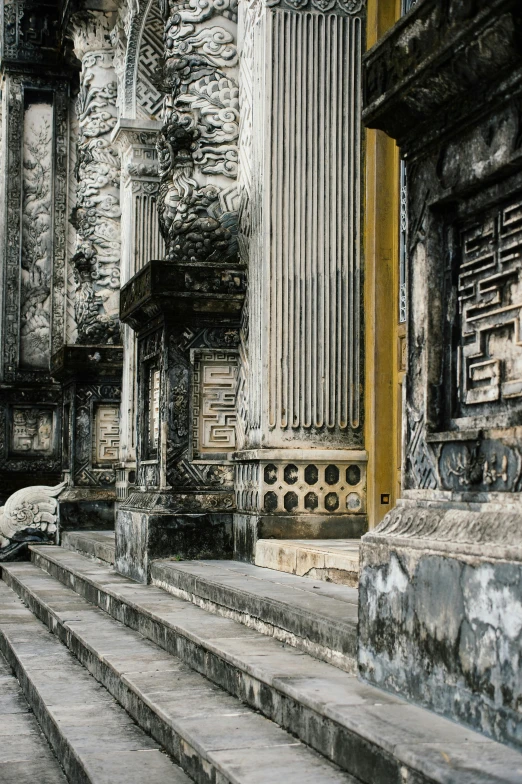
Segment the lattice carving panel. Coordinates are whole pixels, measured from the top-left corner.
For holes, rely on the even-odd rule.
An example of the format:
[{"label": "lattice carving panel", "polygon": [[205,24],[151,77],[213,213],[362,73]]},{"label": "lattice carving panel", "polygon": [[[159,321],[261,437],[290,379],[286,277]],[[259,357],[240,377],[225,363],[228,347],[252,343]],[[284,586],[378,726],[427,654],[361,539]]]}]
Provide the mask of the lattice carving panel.
[{"label": "lattice carving panel", "polygon": [[361,462],[331,463],[315,461],[303,463],[261,462],[242,463],[236,466],[235,486],[238,511],[259,512],[266,514],[358,514],[366,512],[366,464]]},{"label": "lattice carving panel", "polygon": [[93,429],[93,464],[98,466],[112,463],[118,460],[119,454],[119,406],[108,404],[101,404],[96,407],[95,412],[95,425]]},{"label": "lattice carving panel", "polygon": [[504,410],[511,400],[520,402],[522,395],[522,342],[521,333],[522,297],[522,196],[508,205],[487,214],[481,222],[464,231],[462,235],[462,256],[458,279],[458,288],[460,327],[460,344],[458,348],[458,369],[460,402],[463,414],[484,413],[481,404],[487,404],[495,410]]},{"label": "lattice carving panel", "polygon": [[220,457],[236,449],[236,401],[238,370],[238,352],[213,351],[196,354],[194,364],[193,389],[193,414],[192,449],[194,458]]}]

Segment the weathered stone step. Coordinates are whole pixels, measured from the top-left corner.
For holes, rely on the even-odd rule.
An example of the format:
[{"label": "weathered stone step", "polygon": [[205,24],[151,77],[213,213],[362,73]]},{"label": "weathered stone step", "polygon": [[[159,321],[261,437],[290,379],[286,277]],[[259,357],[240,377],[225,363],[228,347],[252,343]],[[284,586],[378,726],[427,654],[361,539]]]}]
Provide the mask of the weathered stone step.
[{"label": "weathered stone step", "polygon": [[358,586],[360,540],[355,539],[347,540],[338,539],[324,540],[292,540],[260,539],[256,542],[255,553],[255,565],[300,576],[308,577],[314,580],[321,580],[354,587]]},{"label": "weathered stone step", "polygon": [[157,560],[151,564],[151,579],[152,583],[211,612],[230,618],[258,631],[284,642],[349,672],[355,673],[357,650],[357,590],[346,586],[330,584],[234,561],[189,561]]},{"label": "weathered stone step", "polygon": [[430,781],[439,784],[496,784],[521,781],[522,755],[438,716],[360,682],[353,676],[226,618],[211,614],[156,587],[137,584],[116,574],[113,570],[58,548],[32,547],[34,560],[65,584],[75,588],[83,596],[180,659],[249,705],[257,709],[366,784],[423,784]]},{"label": "weathered stone step", "polygon": [[174,657],[166,653],[141,635],[111,618],[32,564],[8,564],[3,570],[4,579],[31,609],[74,653],[79,660],[145,730],[178,760],[186,772],[199,784],[279,784],[284,781],[290,784],[320,782],[324,784],[357,784],[353,778],[312,751],[274,723],[255,712]]},{"label": "weathered stone step", "polygon": [[[43,732],[56,754],[71,784],[113,784],[124,781],[129,784],[189,784],[190,780],[145,732],[138,727],[107,691],[78,662],[74,657],[19,600],[5,583],[0,583],[0,649],[14,672]],[[45,771],[29,761],[21,767],[20,778],[12,779],[18,784],[25,781],[40,784],[51,784],[65,780],[57,775],[44,778]],[[12,750],[20,745],[20,756],[23,761],[24,736],[16,740],[9,739]],[[75,617],[75,594],[64,612],[71,618]],[[50,757],[42,750],[42,763]],[[1,777],[3,772],[0,765],[0,781],[10,781]]]},{"label": "weathered stone step", "polygon": [[[67,784],[66,779],[58,762],[40,728],[24,696],[20,686],[3,656],[0,653],[0,783],[5,784]],[[9,612],[9,603],[0,610],[5,611]]]},{"label": "weathered stone step", "polygon": [[74,551],[110,564],[113,564],[115,560],[115,538],[114,531],[63,531],[61,537],[61,543],[63,548]]}]

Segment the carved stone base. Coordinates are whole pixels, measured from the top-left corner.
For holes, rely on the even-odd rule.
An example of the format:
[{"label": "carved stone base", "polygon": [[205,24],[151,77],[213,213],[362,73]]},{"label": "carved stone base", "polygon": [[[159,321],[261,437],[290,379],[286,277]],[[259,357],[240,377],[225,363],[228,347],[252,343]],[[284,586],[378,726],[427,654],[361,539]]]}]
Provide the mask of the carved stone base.
[{"label": "carved stone base", "polygon": [[[186,498],[177,499],[173,494],[153,492],[135,492],[118,508],[116,526],[116,548],[115,567],[119,573],[142,583],[148,583],[151,560],[160,558],[177,557],[181,559],[208,558],[232,558],[232,514],[224,512],[210,512],[188,513],[182,510],[186,503]],[[213,507],[210,498],[206,508]]]},{"label": "carved stone base", "polygon": [[260,538],[291,539],[309,539],[358,538],[367,531],[366,498],[366,455],[365,451],[347,450],[266,449],[237,452],[234,456],[237,462],[235,470],[235,494],[238,513],[234,515],[234,557],[244,560],[253,560],[256,540]]},{"label": "carved stone base", "polygon": [[500,741],[522,748],[522,729],[519,710],[522,698],[522,547],[520,543],[522,517],[519,496],[507,494],[491,503],[465,503],[442,493],[430,493],[431,498],[402,500],[377,529],[363,536],[361,547],[359,626],[359,665],[361,673],[367,680],[485,733]]}]

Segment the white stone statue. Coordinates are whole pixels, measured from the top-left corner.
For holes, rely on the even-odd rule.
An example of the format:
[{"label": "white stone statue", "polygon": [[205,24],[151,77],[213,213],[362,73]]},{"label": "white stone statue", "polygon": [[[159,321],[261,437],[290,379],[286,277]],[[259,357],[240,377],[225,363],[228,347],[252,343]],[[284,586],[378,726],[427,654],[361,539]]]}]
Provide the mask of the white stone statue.
[{"label": "white stone statue", "polygon": [[66,487],[67,483],[63,482],[53,487],[49,486],[32,486],[18,490],[9,497],[4,506],[0,508],[0,561],[14,560],[20,556],[30,542],[53,541],[57,528],[57,519],[58,503],[56,499],[60,492]]}]

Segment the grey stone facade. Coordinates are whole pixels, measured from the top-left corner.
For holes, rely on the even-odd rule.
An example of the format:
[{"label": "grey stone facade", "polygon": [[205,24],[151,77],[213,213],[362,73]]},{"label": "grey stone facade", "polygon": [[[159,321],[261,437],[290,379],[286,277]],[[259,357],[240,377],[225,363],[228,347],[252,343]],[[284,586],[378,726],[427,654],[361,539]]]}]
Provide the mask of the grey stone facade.
[{"label": "grey stone facade", "polygon": [[520,328],[522,257],[522,79],[521,8],[516,1],[439,3],[423,0],[364,58],[366,125],[384,130],[398,141],[408,169],[408,367],[406,379],[404,477],[403,499],[376,530],[363,537],[360,591],[360,669],[365,678],[518,747],[522,744],[520,723],[522,616],[520,413],[522,397]]}]

